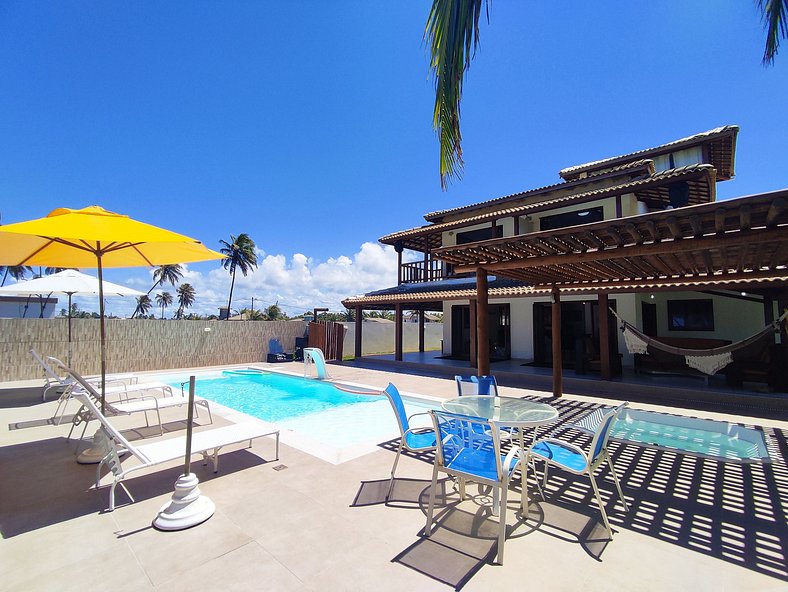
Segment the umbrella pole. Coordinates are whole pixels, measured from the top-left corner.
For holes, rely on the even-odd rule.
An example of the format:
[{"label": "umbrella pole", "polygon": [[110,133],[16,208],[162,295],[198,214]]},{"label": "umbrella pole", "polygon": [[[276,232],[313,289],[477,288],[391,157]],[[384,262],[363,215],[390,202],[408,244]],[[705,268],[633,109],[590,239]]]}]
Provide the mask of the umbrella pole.
[{"label": "umbrella pole", "polygon": [[190,465],[195,384],[195,376],[190,376],[189,383],[189,394],[186,447],[183,473],[177,480],[174,486],[174,492],[170,501],[162,506],[152,523],[155,528],[167,531],[180,530],[194,526],[203,522],[212,516],[215,510],[215,504],[207,497],[202,495],[198,487],[199,481],[196,475],[190,472]]},{"label": "umbrella pole", "polygon": [[105,414],[105,387],[106,365],[105,338],[104,298],[103,289],[103,274],[100,241],[97,245],[98,280],[99,284],[99,304],[100,326],[100,344],[101,366],[101,413]]},{"label": "umbrella pole", "polygon": [[67,293],[68,297],[68,353],[67,357],[68,363],[68,367],[72,369],[72,313],[71,313],[72,295],[73,293]]}]

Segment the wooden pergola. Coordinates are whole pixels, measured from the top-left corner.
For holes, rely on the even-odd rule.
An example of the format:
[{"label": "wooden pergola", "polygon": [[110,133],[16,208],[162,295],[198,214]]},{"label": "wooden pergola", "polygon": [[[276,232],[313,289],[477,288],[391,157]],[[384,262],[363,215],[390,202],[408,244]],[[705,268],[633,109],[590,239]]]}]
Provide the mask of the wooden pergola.
[{"label": "wooden pergola", "polygon": [[[601,311],[608,310],[608,294],[644,291],[726,289],[768,290],[776,296],[780,310],[788,308],[788,189],[735,199],[660,211],[633,217],[620,218],[579,226],[493,239],[434,250],[435,257],[453,265],[457,273],[476,272],[476,343],[487,343],[488,274],[526,281],[537,293],[549,290],[552,296],[553,389],[555,397],[562,394],[560,297],[562,292],[597,292]],[[600,315],[601,371],[603,380],[611,377],[611,354],[608,346],[609,324],[607,315]],[[486,347],[477,347],[477,370],[480,375],[489,373],[489,353]],[[784,352],[788,339],[783,328],[782,339]]]}]

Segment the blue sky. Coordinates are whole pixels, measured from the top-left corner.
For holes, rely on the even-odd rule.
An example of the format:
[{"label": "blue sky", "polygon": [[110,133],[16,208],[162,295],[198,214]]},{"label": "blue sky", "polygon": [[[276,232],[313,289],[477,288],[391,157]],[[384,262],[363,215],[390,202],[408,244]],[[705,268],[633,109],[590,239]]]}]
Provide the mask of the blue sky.
[{"label": "blue sky", "polygon": [[[466,81],[462,112],[465,176],[442,193],[438,175],[438,147],[431,125],[433,90],[422,34],[430,2],[314,2],[5,2],[0,5],[0,208],[3,224],[39,217],[60,206],[81,207],[94,204],[198,238],[213,249],[231,234],[250,233],[261,251],[259,271],[237,283],[233,307],[279,302],[290,315],[319,305],[339,309],[339,299],[395,283],[395,255],[375,242],[384,234],[422,224],[424,212],[485,200],[558,181],[557,171],[564,167],[649,147],[726,124],[740,124],[735,180],[719,184],[719,199],[786,187],[788,55],[778,56],[775,67],[760,66],[764,36],[754,2],[576,2],[560,5],[497,0],[490,3],[490,22],[481,22],[481,46]],[[198,289],[197,312],[212,312],[226,300],[230,276],[214,264],[189,265],[188,280]],[[150,269],[110,270],[108,280],[148,289]],[[109,310],[124,315],[132,304],[114,300]]]}]

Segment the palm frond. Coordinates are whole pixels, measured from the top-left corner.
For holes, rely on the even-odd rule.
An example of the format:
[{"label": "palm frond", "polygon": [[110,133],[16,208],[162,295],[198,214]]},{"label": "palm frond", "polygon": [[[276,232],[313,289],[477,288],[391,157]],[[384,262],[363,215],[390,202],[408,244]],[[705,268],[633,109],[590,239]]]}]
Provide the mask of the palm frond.
[{"label": "palm frond", "polygon": [[450,179],[461,178],[463,166],[460,124],[460,108],[464,76],[479,45],[479,21],[483,0],[434,0],[429,14],[425,31],[425,37],[430,49],[430,68],[435,81],[436,94],[433,118],[433,126],[440,141],[440,172],[441,186],[445,190]]},{"label": "palm frond", "polygon": [[773,64],[778,51],[781,38],[788,38],[788,0],[757,0],[758,7],[761,12],[766,32],[766,43],[762,63],[767,66]]}]

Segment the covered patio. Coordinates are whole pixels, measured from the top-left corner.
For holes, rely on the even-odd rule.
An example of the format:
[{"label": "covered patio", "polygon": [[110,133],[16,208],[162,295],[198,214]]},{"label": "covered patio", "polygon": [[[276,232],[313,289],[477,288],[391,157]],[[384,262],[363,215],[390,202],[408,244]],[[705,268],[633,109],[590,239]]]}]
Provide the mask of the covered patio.
[{"label": "covered patio", "polygon": [[[355,304],[357,315],[366,307],[394,307],[399,322],[404,308],[436,309],[444,300],[469,298],[477,343],[488,343],[488,310],[490,298],[549,295],[552,303],[552,372],[550,389],[557,398],[564,392],[565,373],[562,368],[561,325],[561,297],[567,294],[579,294],[597,298],[599,310],[608,310],[610,294],[682,291],[741,291],[758,296],[763,305],[764,326],[775,321],[774,304],[780,312],[788,308],[788,189],[746,197],[654,212],[643,215],[435,249],[434,256],[453,266],[456,273],[473,273],[476,278],[475,290],[419,292],[349,299],[347,304]],[[613,329],[611,315],[599,315],[600,377],[605,382],[613,379],[609,334]],[[480,347],[472,351],[471,364],[479,375],[491,373],[489,349]],[[775,364],[788,364],[788,336],[785,324],[781,324]],[[524,287],[490,287],[490,276],[526,282]],[[404,362],[400,336],[396,341],[394,360]],[[356,357],[361,355],[361,334],[356,332]],[[784,406],[784,397],[775,397],[776,405]],[[529,369],[521,374],[540,375]]]}]

